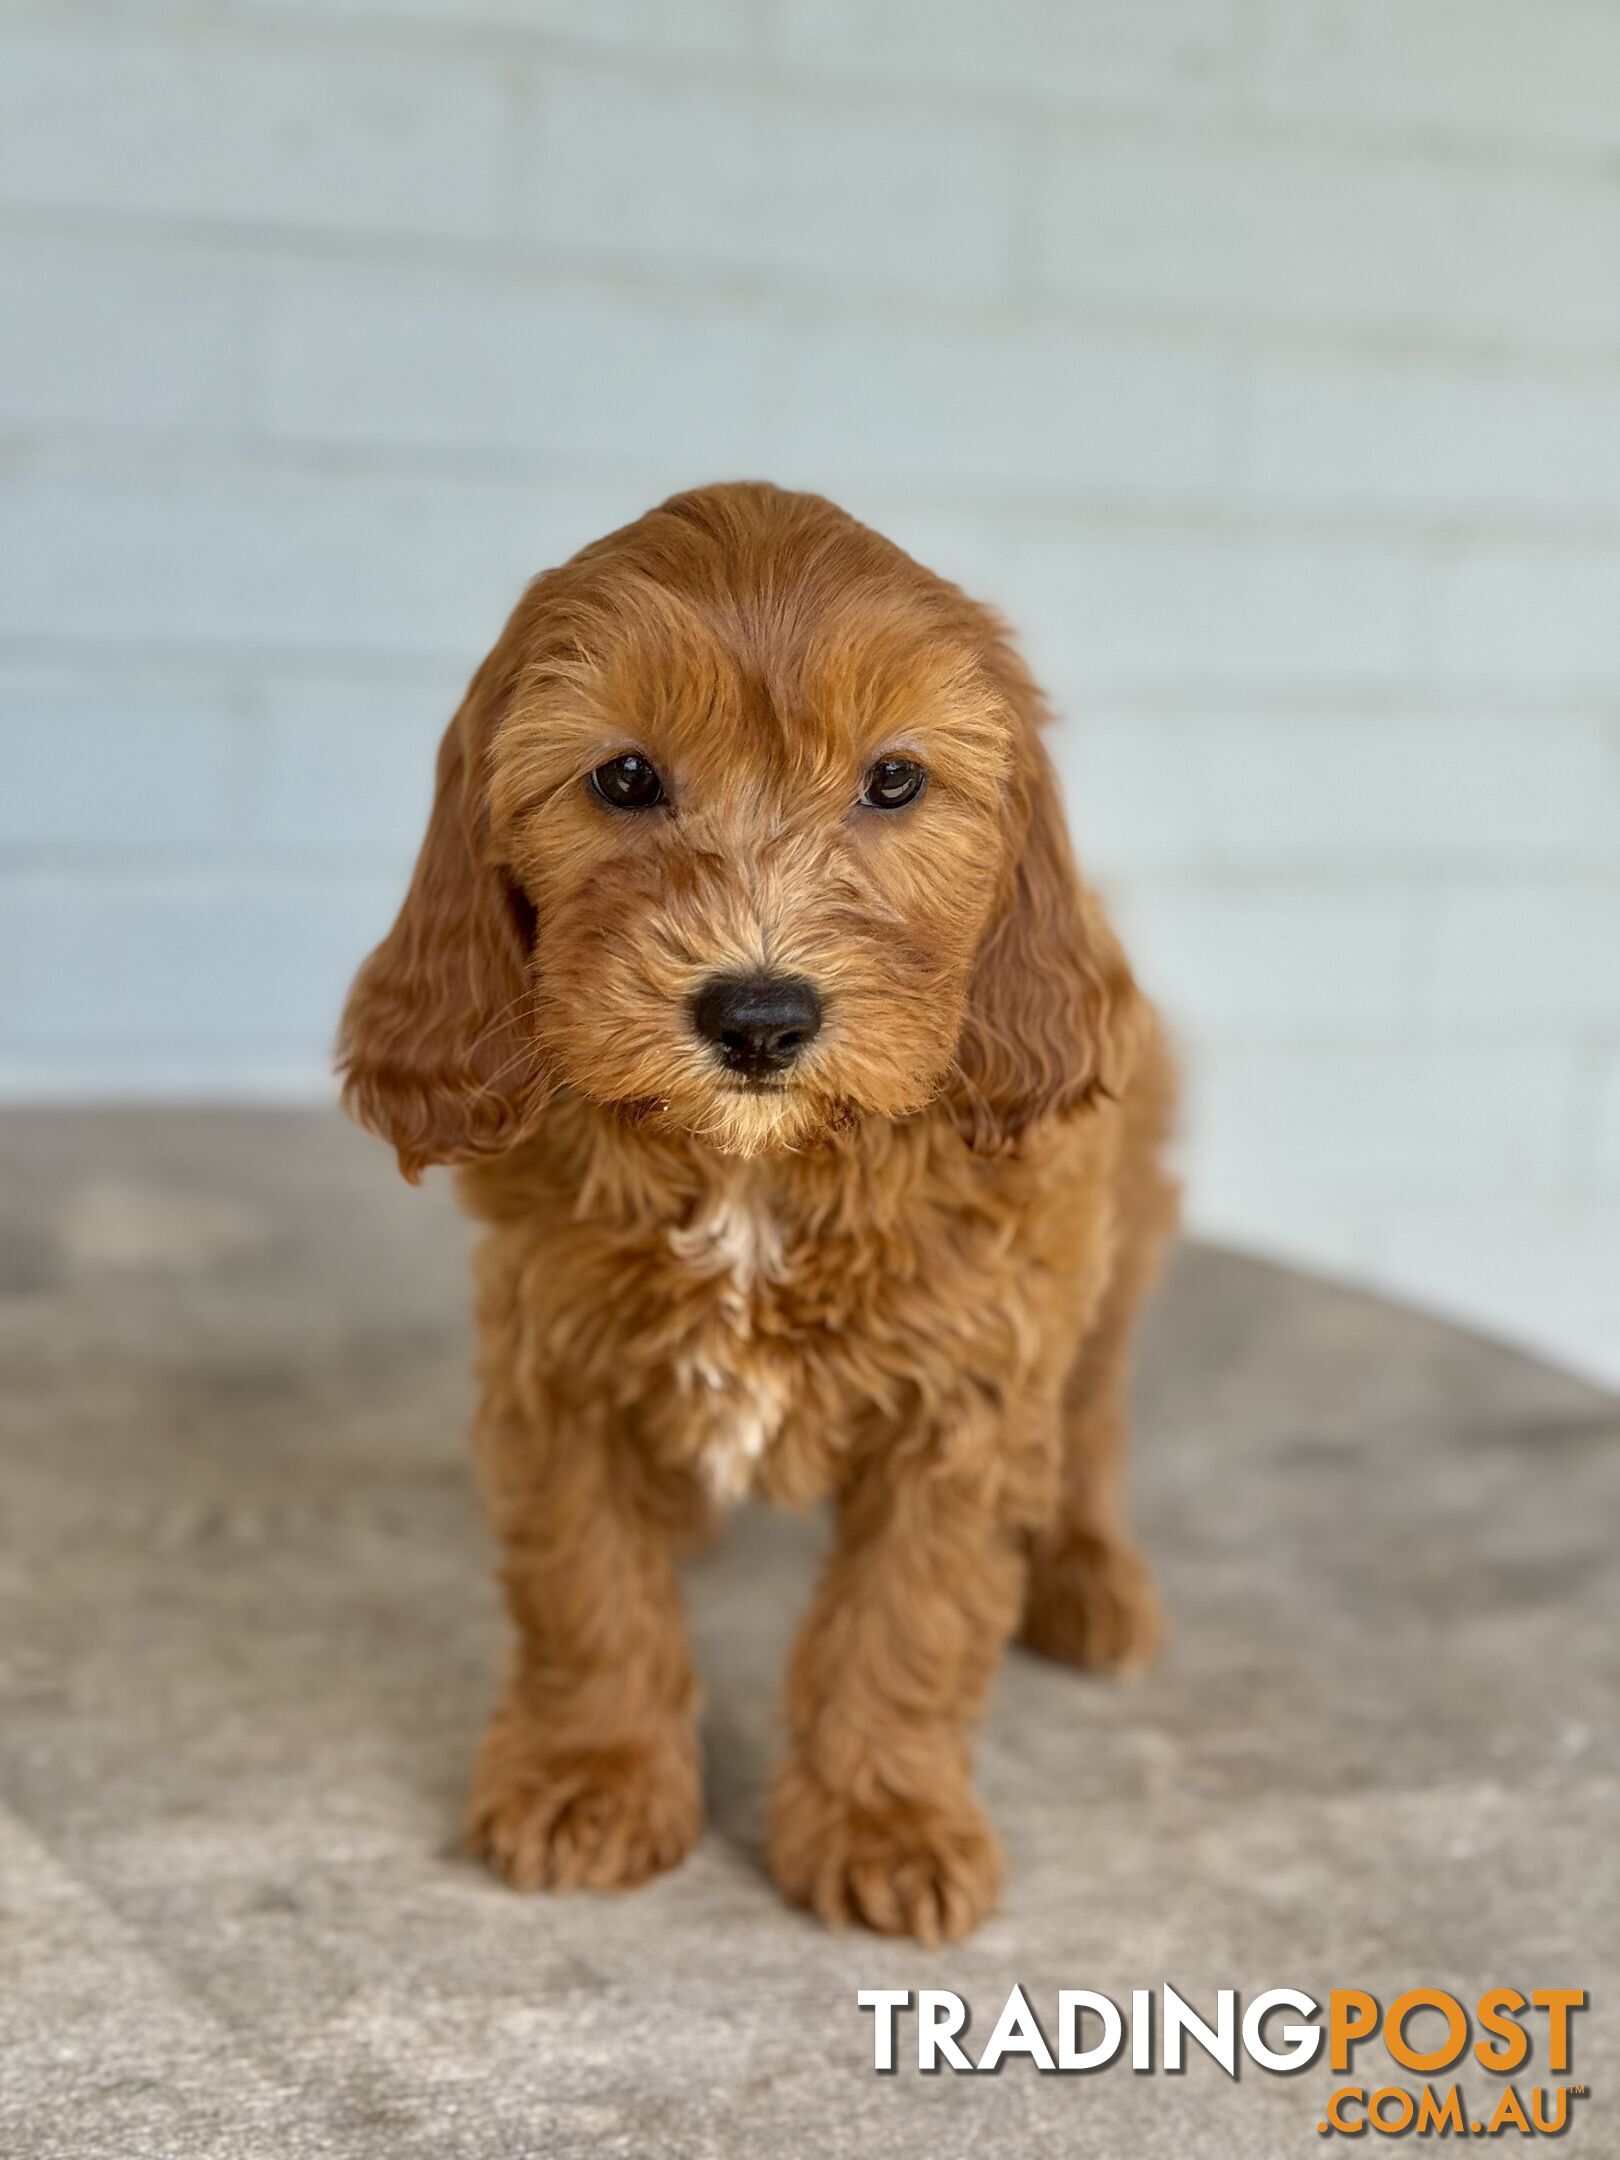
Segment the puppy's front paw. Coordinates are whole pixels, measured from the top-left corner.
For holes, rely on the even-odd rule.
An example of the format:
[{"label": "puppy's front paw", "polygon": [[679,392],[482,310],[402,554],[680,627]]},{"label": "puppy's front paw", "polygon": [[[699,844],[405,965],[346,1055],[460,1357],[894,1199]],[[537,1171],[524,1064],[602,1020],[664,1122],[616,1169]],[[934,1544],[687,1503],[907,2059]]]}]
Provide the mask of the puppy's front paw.
[{"label": "puppy's front paw", "polygon": [[913,1936],[927,1945],[959,1941],[973,1931],[995,1905],[1003,1868],[998,1843],[976,1802],[965,1788],[946,1798],[924,1802],[892,1798],[865,1806],[823,1784],[801,1759],[791,1756],[778,1774],[771,1796],[767,1846],[770,1871],[786,1897],[836,1927],[855,1921],[883,1934]]},{"label": "puppy's front paw", "polygon": [[465,1822],[468,1845],[511,1885],[521,1890],[631,1887],[682,1861],[701,1833],[703,1813],[695,1744],[687,1731],[608,1748],[547,1751],[530,1728],[504,1710],[491,1724],[477,1768]]},{"label": "puppy's front paw", "polygon": [[1150,1573],[1135,1548],[1122,1538],[1089,1536],[1072,1538],[1053,1551],[1037,1552],[1031,1564],[1020,1640],[1039,1654],[1084,1668],[1130,1673],[1144,1670],[1157,1655],[1165,1632],[1162,1607]]}]

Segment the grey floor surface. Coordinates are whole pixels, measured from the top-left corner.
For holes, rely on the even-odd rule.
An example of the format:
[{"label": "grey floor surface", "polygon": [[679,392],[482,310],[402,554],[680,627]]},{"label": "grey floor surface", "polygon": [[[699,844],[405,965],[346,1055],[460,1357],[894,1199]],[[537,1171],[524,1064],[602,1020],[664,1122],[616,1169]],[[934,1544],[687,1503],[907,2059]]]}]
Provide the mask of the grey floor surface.
[{"label": "grey floor surface", "polygon": [[1177,1986],[1208,2012],[1216,1988],[1584,1986],[1574,2076],[1591,2087],[1563,2151],[1620,2154],[1620,1402],[1518,1355],[1370,1299],[1207,1250],[1186,1253],[1157,1315],[1142,1374],[1137,1511],[1176,1617],[1163,1667],[1127,1689],[1012,1656],[981,1745],[982,1781],[1010,1855],[1005,1907],[968,1947],[939,1953],[823,1931],[782,1907],[761,1871],[759,1820],[783,1649],[814,1563],[814,1525],[753,1515],[689,1579],[708,1708],[710,1831],[688,1864],[652,1888],[620,1898],[519,1899],[457,1856],[453,1827],[501,1643],[461,1441],[468,1401],[465,1239],[442,1186],[410,1193],[377,1148],[326,1117],[17,1112],[0,1119],[0,2159],[523,2160],[523,2156],[1077,2155],[1252,2160],[1317,2151],[1328,2073],[1227,2079],[1198,2055],[1184,2075],[875,2076],[857,1987],[956,1988],[981,2039],[1015,1979],[1047,2015],[1060,1987]]}]

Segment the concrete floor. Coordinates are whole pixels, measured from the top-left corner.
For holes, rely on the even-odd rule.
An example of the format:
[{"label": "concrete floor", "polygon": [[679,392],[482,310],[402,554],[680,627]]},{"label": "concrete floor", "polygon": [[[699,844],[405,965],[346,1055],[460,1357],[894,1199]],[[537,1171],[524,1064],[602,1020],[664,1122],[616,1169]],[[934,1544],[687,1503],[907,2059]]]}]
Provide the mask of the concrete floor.
[{"label": "concrete floor", "polygon": [[[1177,1620],[1169,1657],[1148,1682],[1115,1688],[1013,1655],[981,1746],[983,1785],[1009,1851],[1005,1907],[971,1945],[943,1953],[824,1932],[783,1908],[760,1870],[759,1813],[782,1650],[814,1560],[814,1526],[753,1516],[690,1579],[707,1688],[711,1831],[678,1873],[629,1897],[521,1900],[456,1856],[453,1826],[501,1642],[460,1439],[467,1409],[464,1238],[443,1188],[407,1191],[379,1149],[324,1117],[209,1114],[10,1114],[0,1124],[0,2142],[5,2160],[571,2159],[573,2155],[1077,2155],[1259,2160],[1316,2151],[1330,2074],[1224,2076],[1196,2052],[1186,2074],[1043,2076],[1017,2060],[993,2077],[875,2076],[857,1987],[954,1987],[982,2040],[1015,1979],[1048,2020],[1059,1987],[1177,1987],[1208,2015],[1216,1989],[1584,1986],[1572,2077],[1587,2084],[1568,2150],[1619,2153],[1620,2045],[1620,1402],[1515,1354],[1365,1298],[1207,1250],[1186,1254],[1160,1310],[1142,1373],[1137,1512]],[[1520,2087],[1549,2081],[1540,2048]]]}]

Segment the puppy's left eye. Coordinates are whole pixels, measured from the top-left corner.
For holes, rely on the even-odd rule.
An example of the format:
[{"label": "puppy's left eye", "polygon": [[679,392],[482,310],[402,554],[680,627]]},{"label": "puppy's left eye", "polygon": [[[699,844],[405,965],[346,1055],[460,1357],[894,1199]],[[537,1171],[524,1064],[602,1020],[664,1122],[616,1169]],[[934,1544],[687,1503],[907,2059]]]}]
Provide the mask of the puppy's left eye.
[{"label": "puppy's left eye", "polygon": [[862,805],[882,810],[895,810],[910,804],[922,793],[928,778],[926,768],[914,760],[900,757],[888,757],[877,760],[866,774],[859,799]]},{"label": "puppy's left eye", "polygon": [[638,753],[631,752],[618,756],[597,767],[590,775],[590,787],[601,800],[618,809],[641,810],[655,807],[664,800],[664,788],[658,772],[648,759]]}]

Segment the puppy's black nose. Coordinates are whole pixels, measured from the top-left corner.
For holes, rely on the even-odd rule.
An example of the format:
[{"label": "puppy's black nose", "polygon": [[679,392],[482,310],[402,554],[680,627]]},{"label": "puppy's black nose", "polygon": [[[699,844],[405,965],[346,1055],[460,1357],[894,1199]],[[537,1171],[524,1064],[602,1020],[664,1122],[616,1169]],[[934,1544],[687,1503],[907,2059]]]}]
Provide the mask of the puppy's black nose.
[{"label": "puppy's black nose", "polygon": [[698,993],[691,1008],[698,1033],[716,1046],[724,1066],[750,1078],[761,1078],[788,1068],[820,1031],[822,1004],[812,985],[800,978],[715,978]]}]

